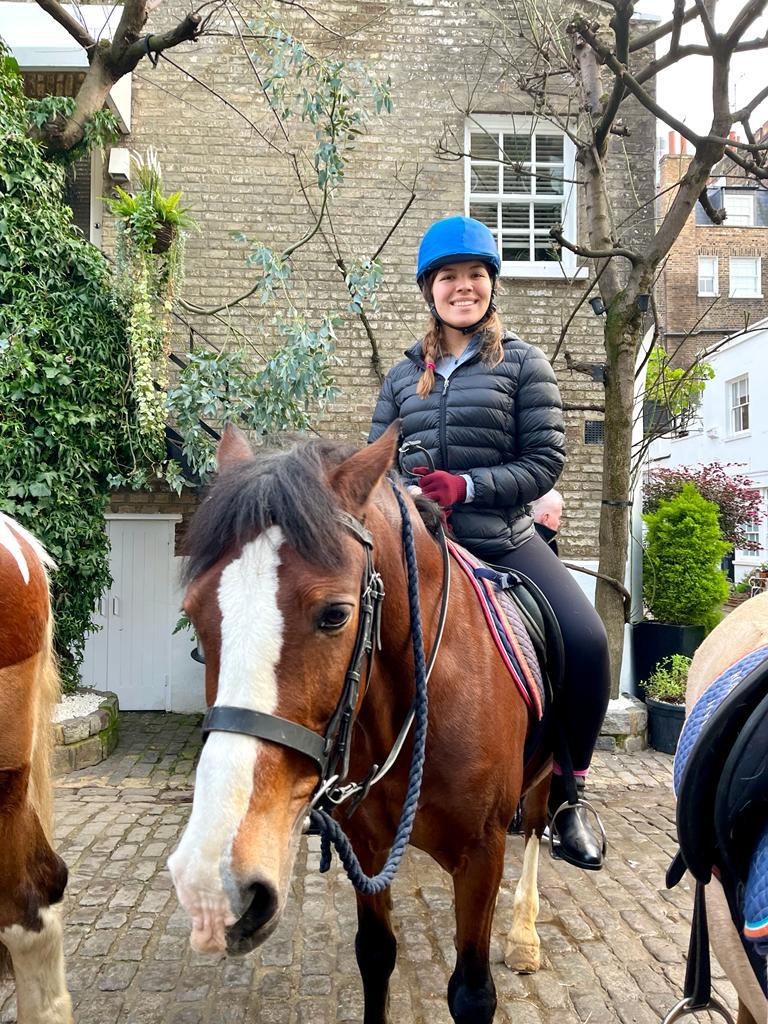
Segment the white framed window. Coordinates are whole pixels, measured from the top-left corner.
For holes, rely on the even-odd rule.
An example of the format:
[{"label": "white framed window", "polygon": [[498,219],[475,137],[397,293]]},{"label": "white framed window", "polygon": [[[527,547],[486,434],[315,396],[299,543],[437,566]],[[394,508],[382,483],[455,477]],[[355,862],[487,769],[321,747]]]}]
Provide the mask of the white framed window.
[{"label": "white framed window", "polygon": [[727,392],[729,433],[731,436],[748,431],[750,426],[749,407],[749,379],[748,374],[727,382],[726,386]]},{"label": "white framed window", "polygon": [[698,296],[715,296],[719,295],[718,267],[718,258],[714,256],[698,256]]},{"label": "white framed window", "polygon": [[[750,541],[759,545],[759,550],[737,549],[737,556],[745,560],[751,560],[755,563],[762,562],[765,557],[768,540],[767,530],[768,526],[768,519],[763,515],[745,525],[744,530],[745,538]],[[762,507],[764,510],[768,501],[768,489],[760,488],[760,499]]]},{"label": "white framed window", "polygon": [[525,116],[477,115],[465,121],[465,213],[487,224],[496,238],[502,261],[502,276],[536,278],[587,277],[587,267],[579,268],[574,254],[564,248],[559,252],[548,233],[553,224],[560,224],[566,239],[577,242],[575,167],[575,146],[561,131],[546,121]]},{"label": "white framed window", "polygon": [[729,298],[762,298],[761,275],[761,257],[731,257],[729,261]]},{"label": "white framed window", "polygon": [[727,216],[724,226],[739,227],[752,227],[755,223],[755,205],[753,193],[745,190],[725,190],[724,195],[724,203]]}]

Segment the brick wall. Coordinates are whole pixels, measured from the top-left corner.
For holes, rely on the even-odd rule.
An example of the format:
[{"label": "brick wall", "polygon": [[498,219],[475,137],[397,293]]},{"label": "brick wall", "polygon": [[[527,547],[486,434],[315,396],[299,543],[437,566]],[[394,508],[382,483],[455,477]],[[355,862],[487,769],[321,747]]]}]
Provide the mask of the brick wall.
[{"label": "brick wall", "polygon": [[[469,10],[464,0],[391,0],[387,4],[350,0],[323,4],[322,21],[345,31],[345,41],[323,34],[304,20],[301,35],[315,51],[329,46],[391,78],[395,113],[372,122],[369,133],[359,141],[344,185],[332,203],[333,231],[346,260],[374,252],[404,205],[408,192],[399,181],[411,181],[418,166],[418,198],[383,254],[385,271],[380,313],[371,319],[385,371],[423,331],[426,309],[413,281],[416,248],[425,226],[441,216],[464,212],[463,161],[438,159],[435,143],[446,132],[463,139],[464,110],[519,115],[529,108],[488,42],[493,32],[502,51],[500,24],[516,39],[512,4],[497,2]],[[162,59],[154,70],[144,61],[133,81],[133,133],[124,143],[137,150],[156,145],[169,187],[182,188],[202,230],[189,238],[185,295],[201,305],[218,304],[245,292],[252,282],[243,249],[230,235],[235,229],[278,249],[297,239],[313,221],[288,162],[268,144],[299,151],[306,141],[300,126],[290,124],[291,142],[286,144],[264,102],[239,40],[219,35],[173,49],[171,58],[246,113],[258,131]],[[601,418],[599,413],[576,410],[567,413],[568,462],[560,484],[565,496],[564,551],[573,558],[596,554],[602,447],[584,444],[584,420]],[[322,433],[363,441],[379,386],[372,364],[370,343],[358,321],[348,319],[339,332],[338,400],[318,421]],[[507,324],[551,355],[562,326],[583,291],[585,281],[504,280],[500,292],[500,307]],[[649,218],[633,214],[636,194],[641,202],[653,195],[653,117],[635,107],[626,113],[630,137],[614,140],[614,216],[629,243],[648,232]],[[324,238],[319,234],[295,256],[297,292],[314,317],[344,307],[346,292]],[[577,361],[603,362],[602,323],[585,304],[572,323],[566,346]],[[565,369],[562,350],[555,365],[566,404],[602,403],[603,387]],[[232,325],[255,338],[259,350],[268,352],[272,338],[256,326],[264,313],[254,305],[232,312]],[[170,0],[152,15],[151,28],[161,30],[187,10],[185,4]],[[190,317],[190,321],[217,345],[227,340],[228,327],[208,317]],[[221,31],[231,31],[231,23],[221,14]],[[107,222],[104,235],[109,249],[112,228]],[[183,349],[188,336],[181,332],[176,342]],[[317,189],[309,188],[310,199],[317,206]]]},{"label": "brick wall", "polygon": [[[690,216],[671,251],[659,281],[657,297],[666,349],[670,353],[676,352],[675,364],[688,366],[700,351],[726,336],[768,316],[768,262],[765,257],[765,247],[768,240],[768,227],[742,227],[729,225],[727,221],[722,225],[697,223],[695,210]],[[729,260],[731,256],[762,257],[762,298],[729,298]],[[674,197],[674,185],[685,172],[692,157],[686,154],[663,156],[660,163],[660,190],[669,189],[662,196],[660,210],[662,216]],[[717,256],[719,271],[719,296],[714,298],[698,295],[698,260],[699,256]],[[726,187],[735,189],[745,185],[743,176],[725,175]]]}]

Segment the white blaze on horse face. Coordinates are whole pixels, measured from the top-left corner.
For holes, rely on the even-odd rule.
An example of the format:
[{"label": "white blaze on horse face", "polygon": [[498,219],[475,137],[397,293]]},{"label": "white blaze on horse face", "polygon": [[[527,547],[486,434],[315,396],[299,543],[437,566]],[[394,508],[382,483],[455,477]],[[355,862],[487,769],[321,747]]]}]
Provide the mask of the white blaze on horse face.
[{"label": "white blaze on horse face", "polygon": [[[263,744],[253,737],[213,731],[208,737],[197,768],[192,815],[180,844],[168,862],[179,900],[192,918],[191,946],[199,952],[222,952],[226,947],[225,929],[235,923],[245,909],[232,869],[232,847],[251,798],[254,774]],[[221,613],[221,655],[216,705],[236,706],[274,715],[278,700],[276,668],[282,651],[284,621],[277,603],[279,552],[283,539],[281,528],[273,526],[243,548],[241,555],[223,570],[217,595]]]}]

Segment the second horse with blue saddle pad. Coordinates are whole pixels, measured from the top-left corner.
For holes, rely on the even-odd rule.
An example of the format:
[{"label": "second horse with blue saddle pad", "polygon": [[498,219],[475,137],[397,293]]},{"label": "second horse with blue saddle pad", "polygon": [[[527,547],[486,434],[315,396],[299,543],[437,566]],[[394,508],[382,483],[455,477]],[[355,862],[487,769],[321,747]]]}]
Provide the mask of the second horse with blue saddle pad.
[{"label": "second horse with blue saddle pad", "polygon": [[[715,872],[723,885],[734,923],[747,940],[744,946],[763,992],[767,994],[764,941],[768,932],[768,707],[768,646],[763,646],[736,662],[703,692],[685,723],[675,759],[674,783],[677,800],[677,823],[680,851],[668,871],[668,886],[678,883],[686,867],[701,886],[707,885]],[[703,938],[691,947],[695,955],[704,958]]]}]

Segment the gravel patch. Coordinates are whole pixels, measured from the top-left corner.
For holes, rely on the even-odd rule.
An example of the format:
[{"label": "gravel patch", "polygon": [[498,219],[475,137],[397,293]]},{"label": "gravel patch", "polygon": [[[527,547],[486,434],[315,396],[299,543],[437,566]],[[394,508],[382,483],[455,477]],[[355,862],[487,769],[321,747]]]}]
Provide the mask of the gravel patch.
[{"label": "gravel patch", "polygon": [[53,707],[52,722],[61,722],[72,718],[83,717],[98,709],[104,695],[88,692],[78,692],[63,695],[60,701]]}]

